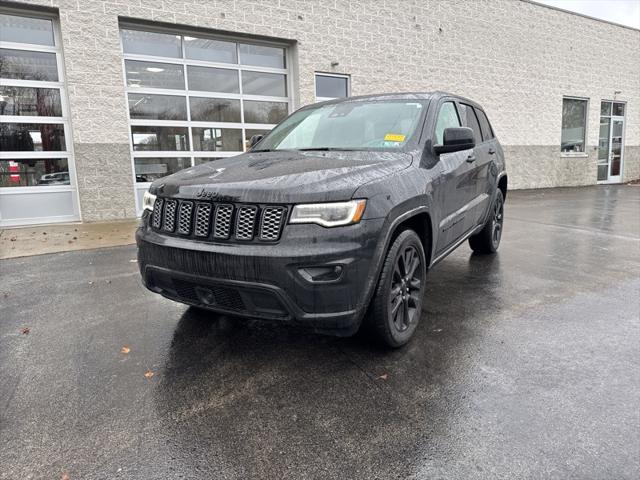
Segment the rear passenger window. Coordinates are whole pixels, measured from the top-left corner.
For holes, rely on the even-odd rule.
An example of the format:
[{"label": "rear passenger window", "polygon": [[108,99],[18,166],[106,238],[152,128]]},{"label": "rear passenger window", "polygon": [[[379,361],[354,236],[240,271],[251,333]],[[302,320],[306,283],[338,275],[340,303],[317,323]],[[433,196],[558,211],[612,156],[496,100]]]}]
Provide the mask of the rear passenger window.
[{"label": "rear passenger window", "polygon": [[482,142],[482,136],[480,126],[474,110],[471,106],[466,104],[460,103],[459,105],[460,109],[460,113],[463,121],[464,126],[473,129],[474,135],[475,143],[478,144]]},{"label": "rear passenger window", "polygon": [[444,102],[442,105],[438,114],[435,131],[436,143],[438,145],[443,145],[443,133],[446,128],[455,127],[459,127],[461,126],[454,102]]},{"label": "rear passenger window", "polygon": [[479,109],[475,109],[477,114],[482,132],[483,140],[488,140],[494,138],[494,135],[485,113]]}]

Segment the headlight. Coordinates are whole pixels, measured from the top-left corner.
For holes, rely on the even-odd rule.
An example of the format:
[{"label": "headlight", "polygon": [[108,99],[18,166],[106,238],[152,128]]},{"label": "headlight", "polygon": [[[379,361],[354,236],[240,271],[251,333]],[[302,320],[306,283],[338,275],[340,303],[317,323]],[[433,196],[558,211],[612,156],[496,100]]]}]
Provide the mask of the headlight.
[{"label": "headlight", "polygon": [[144,193],[143,200],[143,210],[146,210],[153,211],[154,205],[156,199],[156,195],[151,194],[148,190]]},{"label": "headlight", "polygon": [[290,223],[314,223],[326,227],[333,227],[347,225],[359,222],[363,215],[366,204],[366,200],[362,199],[343,202],[338,202],[314,204],[302,204],[294,206],[291,217]]}]

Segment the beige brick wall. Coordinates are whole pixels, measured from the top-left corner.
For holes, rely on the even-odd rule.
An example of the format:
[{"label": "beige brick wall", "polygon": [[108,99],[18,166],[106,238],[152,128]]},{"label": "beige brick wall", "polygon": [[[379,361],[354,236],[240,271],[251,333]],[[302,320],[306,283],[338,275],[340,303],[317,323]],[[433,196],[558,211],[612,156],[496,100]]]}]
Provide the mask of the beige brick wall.
[{"label": "beige brick wall", "polygon": [[[298,105],[314,102],[314,71],[332,71],[351,74],[353,95],[381,92],[442,89],[471,97],[484,106],[507,153],[512,185],[519,188],[595,184],[595,148],[597,144],[600,99],[612,99],[615,91],[621,91],[617,98],[628,102],[626,125],[626,146],[640,146],[640,32],[518,0],[263,0],[190,0],[31,0],[26,3],[59,8],[71,108],[73,133],[84,218],[89,220],[135,215],[117,16],[287,39],[296,42]],[[584,158],[562,158],[560,152],[562,95],[589,97],[588,152]],[[625,181],[640,173],[640,157],[629,147],[625,169]],[[110,208],[100,208],[96,199],[105,194],[100,185],[109,178]]]}]

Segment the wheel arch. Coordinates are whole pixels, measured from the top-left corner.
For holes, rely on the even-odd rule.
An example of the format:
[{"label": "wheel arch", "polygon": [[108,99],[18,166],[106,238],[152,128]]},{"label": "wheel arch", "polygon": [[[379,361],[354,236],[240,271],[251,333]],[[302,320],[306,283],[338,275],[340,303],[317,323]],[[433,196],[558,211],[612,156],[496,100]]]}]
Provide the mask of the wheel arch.
[{"label": "wheel arch", "polygon": [[419,211],[412,215],[405,218],[398,222],[393,226],[385,249],[385,253],[393,243],[400,233],[405,230],[410,229],[414,230],[421,240],[426,259],[427,268],[430,265],[432,257],[433,241],[433,229],[431,216],[429,212],[425,210]]},{"label": "wheel arch", "polygon": [[503,195],[503,199],[506,199],[507,194],[508,178],[507,174],[506,173],[499,177],[498,182],[498,189],[500,189]]}]

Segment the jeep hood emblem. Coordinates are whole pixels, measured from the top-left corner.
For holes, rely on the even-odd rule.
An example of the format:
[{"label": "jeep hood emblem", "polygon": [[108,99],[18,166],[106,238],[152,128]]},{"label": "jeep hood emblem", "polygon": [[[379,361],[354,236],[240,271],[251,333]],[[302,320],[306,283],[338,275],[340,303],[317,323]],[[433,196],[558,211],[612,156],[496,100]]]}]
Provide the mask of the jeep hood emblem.
[{"label": "jeep hood emblem", "polygon": [[213,199],[218,197],[220,195],[216,192],[214,192],[205,190],[205,188],[201,188],[197,193],[196,191],[196,197],[198,198]]}]

